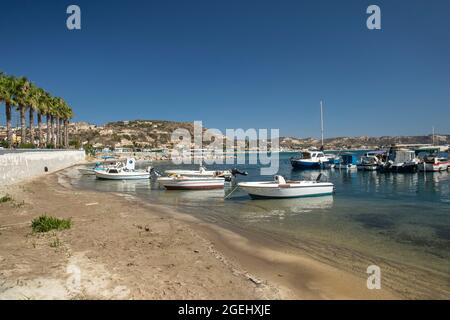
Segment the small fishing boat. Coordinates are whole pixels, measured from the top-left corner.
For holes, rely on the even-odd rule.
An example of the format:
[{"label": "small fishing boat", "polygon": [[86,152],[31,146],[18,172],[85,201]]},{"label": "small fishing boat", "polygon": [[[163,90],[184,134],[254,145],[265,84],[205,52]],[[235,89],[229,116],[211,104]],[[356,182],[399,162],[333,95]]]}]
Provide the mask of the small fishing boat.
[{"label": "small fishing boat", "polygon": [[229,170],[220,171],[208,170],[204,167],[200,166],[199,170],[166,170],[165,173],[170,176],[174,176],[195,177],[221,177],[228,178],[232,176],[232,172]]},{"label": "small fishing boat", "polygon": [[321,175],[314,181],[286,181],[281,175],[275,175],[274,181],[253,182],[242,182],[238,184],[241,189],[248,193],[250,197],[254,199],[277,198],[290,198],[305,197],[329,195],[333,193],[334,189],[334,184],[327,182],[320,182]]},{"label": "small fishing boat", "polygon": [[303,151],[299,157],[290,159],[291,164],[293,168],[298,169],[320,169],[330,162],[329,158],[325,156],[323,152],[319,151]]},{"label": "small fishing boat", "polygon": [[384,165],[380,167],[380,171],[386,172],[407,173],[412,173],[417,172],[417,165],[419,161],[416,157],[415,152],[412,150],[392,147],[389,151],[388,156],[388,161]]},{"label": "small fishing boat", "polygon": [[358,161],[357,156],[351,153],[343,153],[345,154],[341,154],[339,161],[335,166],[336,169],[348,169],[346,170],[356,169]]},{"label": "small fishing boat", "polygon": [[386,158],[386,152],[381,150],[379,151],[372,151],[365,153],[363,157],[362,155],[360,162],[356,165],[358,170],[369,171],[374,171],[378,170],[380,166],[384,165]]},{"label": "small fishing boat", "polygon": [[135,170],[135,162],[136,162],[134,158],[128,158],[124,166],[116,167],[110,167],[103,171],[95,171],[95,174],[98,179],[115,180],[132,180],[145,179],[149,179],[151,174],[151,168],[148,168],[148,170]]},{"label": "small fishing boat", "polygon": [[448,169],[450,165],[450,160],[446,157],[435,155],[430,155],[425,157],[424,157],[423,161],[417,166],[419,171],[431,172],[435,172],[444,171]]},{"label": "small fishing boat", "polygon": [[221,177],[189,177],[183,176],[177,175],[179,176],[163,177],[158,177],[157,180],[159,184],[168,190],[204,190],[219,189],[223,189],[224,187],[225,178]]},{"label": "small fishing boat", "polygon": [[90,167],[78,168],[78,170],[81,174],[86,175],[94,175],[98,171],[104,171],[109,168],[117,168],[122,166],[123,164],[120,162],[105,161],[104,163],[97,162],[94,167]]}]

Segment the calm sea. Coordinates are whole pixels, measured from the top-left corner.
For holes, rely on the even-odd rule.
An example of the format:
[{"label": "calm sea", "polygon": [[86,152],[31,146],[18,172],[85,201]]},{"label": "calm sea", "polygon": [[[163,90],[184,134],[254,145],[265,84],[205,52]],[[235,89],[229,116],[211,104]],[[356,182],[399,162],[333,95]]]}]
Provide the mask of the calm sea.
[{"label": "calm sea", "polygon": [[[450,176],[449,172],[404,174],[350,171],[332,169],[320,171],[298,171],[292,169],[289,160],[293,153],[281,153],[279,174],[290,179],[315,179],[321,171],[330,182],[335,183],[336,191],[333,196],[279,200],[252,200],[244,193],[238,190],[225,200],[224,195],[231,189],[208,191],[164,191],[150,181],[100,181],[91,176],[73,175],[73,184],[79,187],[97,190],[131,193],[147,201],[161,203],[210,222],[216,223],[225,227],[263,233],[285,245],[302,251],[318,259],[364,276],[367,266],[374,264],[379,265],[384,275],[383,283],[407,297],[433,297],[450,298]],[[237,178],[242,181],[255,180],[269,180],[272,178],[259,176],[259,165],[240,165],[235,167],[247,171],[250,175]],[[168,161],[152,164],[160,171],[176,167]],[[223,165],[208,166],[217,170],[231,167]],[[184,165],[183,168],[198,169],[193,165]]]}]

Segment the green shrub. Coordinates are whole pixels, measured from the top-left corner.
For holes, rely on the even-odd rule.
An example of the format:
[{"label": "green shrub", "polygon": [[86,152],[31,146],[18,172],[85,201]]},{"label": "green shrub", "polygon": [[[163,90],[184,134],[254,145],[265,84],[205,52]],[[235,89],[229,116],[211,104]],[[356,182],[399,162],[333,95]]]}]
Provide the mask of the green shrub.
[{"label": "green shrub", "polygon": [[3,196],[0,199],[0,203],[4,203],[6,202],[13,201],[13,198],[9,195],[7,194]]},{"label": "green shrub", "polygon": [[21,149],[34,149],[36,146],[32,143],[22,143],[17,146]]},{"label": "green shrub", "polygon": [[53,230],[62,230],[71,228],[72,223],[71,219],[59,219],[54,217],[46,216],[48,215],[43,215],[39,217],[32,220],[32,228],[33,232],[39,232],[37,233],[47,232]]}]

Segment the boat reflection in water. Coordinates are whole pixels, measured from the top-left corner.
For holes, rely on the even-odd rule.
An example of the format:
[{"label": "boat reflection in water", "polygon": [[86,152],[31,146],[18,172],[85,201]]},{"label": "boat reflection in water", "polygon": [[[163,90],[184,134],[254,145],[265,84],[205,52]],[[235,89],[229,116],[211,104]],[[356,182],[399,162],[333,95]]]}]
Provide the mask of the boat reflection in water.
[{"label": "boat reflection in water", "polygon": [[242,218],[253,220],[261,220],[272,219],[276,217],[283,219],[289,216],[319,212],[323,212],[322,210],[330,209],[333,205],[333,198],[332,194],[327,196],[315,197],[295,198],[268,200],[253,200],[249,199],[241,202],[243,205],[241,209]]}]

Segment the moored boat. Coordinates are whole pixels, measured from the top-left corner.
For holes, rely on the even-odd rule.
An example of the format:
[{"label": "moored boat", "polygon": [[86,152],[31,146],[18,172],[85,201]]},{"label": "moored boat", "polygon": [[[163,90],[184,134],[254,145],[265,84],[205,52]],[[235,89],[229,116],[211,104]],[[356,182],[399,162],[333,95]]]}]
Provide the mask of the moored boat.
[{"label": "moored boat", "polygon": [[417,165],[419,171],[431,172],[435,172],[444,171],[448,169],[450,165],[450,161],[448,158],[440,156],[434,155],[429,155],[431,156],[426,156],[421,163]]},{"label": "moored boat", "polygon": [[122,166],[123,164],[120,162],[116,162],[106,161],[103,163],[97,162],[94,167],[88,167],[78,168],[78,170],[81,174],[86,175],[94,175],[98,171],[104,171],[109,168],[117,168]]},{"label": "moored boat", "polygon": [[381,166],[385,163],[386,157],[386,153],[387,152],[379,150],[381,151],[372,151],[365,153],[363,157],[362,155],[360,162],[356,165],[358,170],[369,171],[374,171],[378,170],[380,166]]},{"label": "moored boat", "polygon": [[100,171],[95,171],[95,174],[98,179],[113,180],[129,180],[148,179],[150,178],[151,172],[150,168],[147,170],[135,170],[135,158],[128,158],[124,166],[107,168],[106,170]]},{"label": "moored boat", "polygon": [[334,189],[334,185],[329,182],[319,182],[320,178],[315,181],[287,181],[281,176],[278,175],[274,177],[274,181],[252,182],[242,182],[238,184],[241,189],[248,193],[250,197],[254,199],[275,198],[292,198],[305,197],[329,195],[333,193]]},{"label": "moored boat", "polygon": [[414,151],[408,149],[398,148],[392,147],[388,154],[388,161],[384,165],[380,167],[380,170],[386,172],[409,173],[417,172],[418,166],[418,159],[417,159]]},{"label": "moored boat", "polygon": [[343,153],[345,154],[341,154],[338,164],[335,165],[335,168],[338,169],[356,169],[358,161],[357,156],[351,153]]},{"label": "moored boat", "polygon": [[157,182],[162,186],[168,190],[204,190],[219,189],[223,189],[224,187],[225,178],[221,177],[197,177],[175,176],[170,177],[158,177]]},{"label": "moored boat", "polygon": [[291,164],[293,168],[298,169],[320,169],[330,162],[329,158],[325,156],[323,152],[319,151],[302,151],[299,157],[290,159]]},{"label": "moored boat", "polygon": [[232,172],[229,170],[220,171],[208,170],[204,167],[200,166],[199,170],[166,170],[165,173],[170,176],[170,175],[177,176],[177,175],[187,177],[223,177],[227,178],[232,176]]}]

